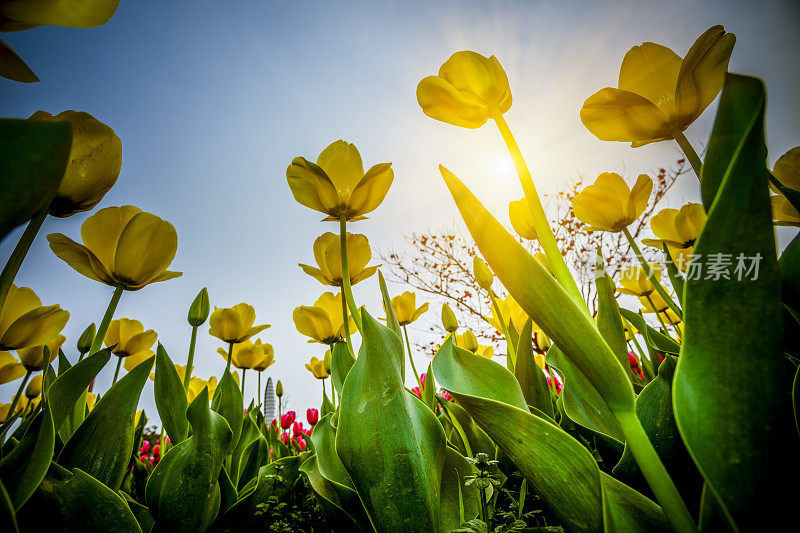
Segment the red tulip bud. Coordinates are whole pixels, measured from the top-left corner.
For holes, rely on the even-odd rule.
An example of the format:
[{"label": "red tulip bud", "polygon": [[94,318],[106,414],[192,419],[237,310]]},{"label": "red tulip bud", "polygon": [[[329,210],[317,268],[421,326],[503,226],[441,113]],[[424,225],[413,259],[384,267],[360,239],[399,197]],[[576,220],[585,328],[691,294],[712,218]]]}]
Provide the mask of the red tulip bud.
[{"label": "red tulip bud", "polygon": [[305,440],[302,436],[297,436],[296,439],[297,443],[302,451],[305,451],[307,444]]},{"label": "red tulip bud", "polygon": [[293,411],[289,411],[285,414],[281,416],[281,426],[283,430],[289,429],[294,422],[297,414]]},{"label": "red tulip bud", "polygon": [[160,453],[161,449],[160,444],[156,444],[153,448],[152,455],[155,457],[160,457]]},{"label": "red tulip bud", "polygon": [[319,412],[316,408],[311,408],[307,410],[307,420],[309,424],[313,426],[317,424],[319,419]]},{"label": "red tulip bud", "polygon": [[148,441],[144,441],[140,449],[140,455],[143,455],[147,453],[149,449],[150,445],[150,442]]}]

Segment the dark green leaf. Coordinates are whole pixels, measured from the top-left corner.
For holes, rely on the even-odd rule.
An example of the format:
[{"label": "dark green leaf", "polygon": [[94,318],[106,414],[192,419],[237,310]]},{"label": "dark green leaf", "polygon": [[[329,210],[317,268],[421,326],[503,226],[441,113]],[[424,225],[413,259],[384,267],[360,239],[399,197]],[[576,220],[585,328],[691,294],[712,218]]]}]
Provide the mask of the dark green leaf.
[{"label": "dark green leaf", "polygon": [[182,382],[172,361],[160,342],[156,354],[156,370],[154,384],[154,391],[156,406],[162,422],[164,430],[175,445],[187,437],[188,429],[188,422],[186,416],[188,405],[186,394]]},{"label": "dark green leaf", "polygon": [[230,372],[226,369],[215,391],[210,408],[224,417],[228,423],[233,433],[232,438],[232,443],[237,443],[240,436],[243,424],[243,402],[241,393],[238,385]]},{"label": "dark green leaf", "polygon": [[344,382],[355,360],[353,356],[345,343],[340,342],[335,344],[332,351],[331,374],[331,382],[340,397],[343,389]]},{"label": "dark green leaf", "polygon": [[[514,374],[519,384],[527,404],[540,410],[550,418],[554,418],[553,404],[550,391],[544,374],[535,361],[532,341],[528,340],[517,344],[516,363],[514,367]],[[532,322],[529,317],[522,329],[521,339],[531,339],[532,327]]]}]

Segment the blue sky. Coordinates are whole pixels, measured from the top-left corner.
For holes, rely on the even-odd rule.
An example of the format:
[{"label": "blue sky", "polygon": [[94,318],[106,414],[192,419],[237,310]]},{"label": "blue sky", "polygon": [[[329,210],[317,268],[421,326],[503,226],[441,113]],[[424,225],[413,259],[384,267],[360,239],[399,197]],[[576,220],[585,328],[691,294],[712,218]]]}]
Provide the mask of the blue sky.
[{"label": "blue sky", "polygon": [[[771,161],[800,142],[799,69],[800,36],[793,21],[800,20],[800,9],[791,2],[452,2],[295,2],[125,1],[106,26],[87,30],[46,27],[2,37],[33,67],[43,82],[26,85],[0,80],[0,116],[25,118],[39,108],[55,113],[68,109],[84,110],[113,127],[123,142],[123,168],[119,181],[99,206],[133,204],[173,222],[180,237],[173,269],[185,272],[181,278],[124,295],[116,316],[136,318],[157,332],[175,362],[185,362],[190,330],[184,318],[197,290],[207,285],[213,305],[228,306],[244,301],[256,306],[258,321],[273,324],[261,337],[275,346],[277,363],[265,373],[283,380],[291,405],[301,410],[319,404],[320,386],[302,364],[324,350],[308,343],[294,328],[290,313],[295,306],[311,304],[324,289],[295,265],[312,261],[313,238],[336,227],[293,201],[285,179],[285,168],[296,154],[313,160],[328,143],[340,138],[356,143],[367,166],[391,160],[396,179],[385,203],[366,220],[350,227],[368,236],[375,251],[404,245],[404,234],[448,225],[458,217],[436,169],[443,162],[504,220],[508,202],[522,196],[508,156],[493,124],[471,131],[436,122],[423,115],[415,100],[415,85],[457,50],[468,49],[497,56],[509,75],[515,104],[506,115],[542,191],[554,191],[571,178],[615,170],[629,176],[671,164],[679,154],[672,142],[637,148],[597,141],[581,124],[577,114],[584,99],[603,86],[615,86],[621,59],[629,48],[646,40],[664,44],[683,56],[695,38],[714,23],[738,35],[730,70],[764,78],[768,91],[767,133]],[[43,235],[59,231],[76,239],[87,214],[47,220],[16,282],[34,288],[46,304],[59,303],[71,312],[66,348],[73,359],[75,339],[89,322],[98,322],[112,290],[80,276],[51,254]],[[224,365],[204,325],[198,343],[195,372],[202,377],[221,373]],[[699,149],[710,131],[715,103],[686,133]],[[671,192],[669,202],[676,205],[698,199],[697,181],[689,177]],[[356,298],[377,313],[377,281],[371,278],[356,287]],[[141,402],[153,419],[156,415],[149,383]],[[0,244],[0,261],[7,258],[19,231]],[[110,364],[98,380],[97,390],[104,391],[114,372]],[[438,320],[438,305],[426,316]]]}]

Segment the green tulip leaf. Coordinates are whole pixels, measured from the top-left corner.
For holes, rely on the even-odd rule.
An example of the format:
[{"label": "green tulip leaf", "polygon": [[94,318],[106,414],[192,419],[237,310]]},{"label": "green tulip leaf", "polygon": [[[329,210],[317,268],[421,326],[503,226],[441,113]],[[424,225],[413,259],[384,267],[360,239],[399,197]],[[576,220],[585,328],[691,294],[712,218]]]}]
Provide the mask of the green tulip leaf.
[{"label": "green tulip leaf", "polygon": [[232,505],[234,505],[238,498],[238,493],[224,465],[222,466],[218,480],[220,488],[220,514],[224,514]]},{"label": "green tulip leaf", "polygon": [[440,487],[445,450],[444,432],[435,415],[410,392],[404,388],[401,369],[403,361],[402,341],[396,333],[376,321],[362,308],[362,343],[359,354],[345,382],[340,408],[336,439],[336,452],[347,470],[375,528],[380,531],[439,531]]},{"label": "green tulip leaf", "polygon": [[[513,371],[521,389],[527,404],[540,410],[552,419],[554,415],[552,399],[545,375],[536,363],[534,358],[532,341],[519,342],[517,346],[516,363]],[[528,318],[523,326],[520,338],[525,339],[531,339],[532,331],[532,320]]]},{"label": "green tulip leaf", "polygon": [[231,482],[235,484],[239,481],[239,467],[244,453],[248,446],[262,435],[257,423],[253,419],[253,413],[256,412],[249,408],[247,415],[244,416],[242,430],[240,436],[231,456],[231,462],[229,466],[232,473]]},{"label": "green tulip leaf", "polygon": [[155,531],[188,531],[205,532],[216,519],[221,501],[221,493],[218,481],[225,457],[233,446],[232,432],[224,417],[208,408],[208,391],[205,387],[188,408],[187,415],[192,431],[192,435],[169,450],[156,466],[149,478],[145,491],[146,502],[156,522]]},{"label": "green tulip leaf", "polygon": [[449,532],[457,528],[465,521],[475,518],[480,512],[478,490],[475,484],[464,486],[466,478],[474,473],[472,465],[458,452],[447,446],[441,484],[441,519],[440,531]]},{"label": "green tulip leaf", "polygon": [[668,276],[678,298],[679,305],[684,306],[684,301],[683,291],[684,283],[684,277],[678,269],[673,258],[671,256],[668,248],[666,244],[663,244],[662,249],[664,256],[667,260],[666,265]]},{"label": "green tulip leaf", "polygon": [[[387,316],[386,321],[387,327],[397,335],[401,340],[403,333],[391,303],[391,299],[382,273],[378,271],[379,284],[382,296],[382,302],[384,310]],[[405,378],[405,359],[404,348],[401,343],[399,355],[401,362],[400,368],[401,370],[401,377],[404,382]],[[411,354],[407,354],[410,359]]]},{"label": "green tulip leaf", "polygon": [[257,476],[259,470],[267,461],[269,448],[267,440],[260,436],[254,440],[246,447],[242,456],[242,460],[239,469],[238,482],[238,486],[241,487],[249,481]]},{"label": "green tulip leaf", "polygon": [[69,469],[79,468],[113,490],[119,489],[133,453],[135,428],[134,423],[137,405],[143,387],[148,377],[154,361],[152,356],[138,365],[120,380],[102,397],[65,445],[58,457],[57,463]]},{"label": "green tulip leaf", "polygon": [[302,463],[299,470],[308,482],[315,494],[330,527],[333,531],[358,531],[363,533],[372,532],[368,519],[358,520],[353,518],[347,509],[351,509],[353,503],[363,510],[357,496],[353,490],[354,499],[344,504],[333,483],[321,474],[317,465],[319,459],[315,454]]},{"label": "green tulip leaf", "polygon": [[0,241],[15,227],[27,221],[43,210],[48,208],[59,187],[68,163],[72,140],[72,125],[67,122],[42,122],[11,119],[0,119],[0,189],[4,192],[0,198]]},{"label": "green tulip leaf", "polygon": [[[441,399],[442,404],[451,417],[459,424],[469,445],[473,455],[479,453],[485,453],[492,456],[496,448],[494,443],[489,437],[475,422],[466,410],[457,403]],[[467,450],[463,443],[459,432],[455,431],[453,436],[458,438],[456,442],[451,442],[460,452],[463,451],[465,455],[468,455]]]},{"label": "green tulip leaf", "polygon": [[[595,283],[598,301],[598,308],[596,320],[598,329],[608,345],[617,358],[623,368],[628,368],[628,350],[619,306],[615,297],[616,288],[612,279],[605,271],[605,263],[599,246],[596,253]],[[629,372],[627,377],[632,378],[633,374]]]},{"label": "green tulip leaf", "polygon": [[177,444],[187,437],[188,429],[188,422],[186,416],[188,405],[186,394],[182,381],[164,347],[159,342],[156,353],[156,369],[154,383],[154,394],[157,409],[165,431],[173,443]]},{"label": "green tulip leaf", "polygon": [[337,393],[341,396],[343,389],[344,383],[351,367],[355,361],[355,359],[348,348],[346,343],[339,342],[334,345],[332,352],[331,371],[331,381]]},{"label": "green tulip leaf", "polygon": [[680,352],[681,345],[677,343],[671,338],[656,330],[647,324],[643,316],[627,309],[622,308],[620,311],[623,317],[632,324],[634,328],[642,334],[648,346],[654,350],[660,352],[678,355]]},{"label": "green tulip leaf", "polygon": [[18,533],[19,531],[14,507],[9,495],[1,481],[0,483],[0,530],[10,532]]},{"label": "green tulip leaf", "polygon": [[228,423],[233,433],[232,438],[232,443],[237,443],[241,434],[243,423],[243,399],[238,385],[229,370],[226,369],[215,391],[211,404],[211,409],[224,417]]},{"label": "green tulip leaf", "polygon": [[18,513],[18,519],[23,531],[78,531],[90,533],[126,532],[141,533],[141,529],[133,513],[123,498],[98,480],[77,468],[71,471],[53,463],[35,494]]},{"label": "green tulip leaf", "polygon": [[316,451],[317,461],[317,468],[322,476],[334,484],[349,489],[355,494],[355,487],[348,473],[336,452],[336,430],[331,423],[333,414],[329,414],[322,417],[316,425],[313,430],[310,438],[314,445]]},{"label": "green tulip leaf", "polygon": [[[689,279],[685,282],[684,337],[673,385],[675,418],[684,442],[728,521],[739,531],[780,529],[794,520],[794,498],[786,488],[796,483],[797,439],[789,400],[791,376],[784,370],[781,287],[767,181],[766,156],[763,128],[765,95],[762,81],[753,78],[728,73],[708,147],[702,173],[702,199],[709,217],[695,245],[694,253],[709,262],[719,253],[731,258],[730,279]],[[738,257],[758,258],[758,276],[734,269]]]},{"label": "green tulip leaf", "polygon": [[436,395],[436,385],[434,377],[429,363],[425,377],[425,382],[420,392],[422,397],[422,401],[435,413],[437,404]]},{"label": "green tulip leaf", "polygon": [[[109,360],[111,355],[110,349],[107,348],[85,358],[81,361],[61,372],[48,390],[48,397],[53,415],[54,427],[58,430],[70,414],[77,406],[85,410],[85,390],[96,376],[105,366]],[[83,402],[79,403],[82,398]]]}]

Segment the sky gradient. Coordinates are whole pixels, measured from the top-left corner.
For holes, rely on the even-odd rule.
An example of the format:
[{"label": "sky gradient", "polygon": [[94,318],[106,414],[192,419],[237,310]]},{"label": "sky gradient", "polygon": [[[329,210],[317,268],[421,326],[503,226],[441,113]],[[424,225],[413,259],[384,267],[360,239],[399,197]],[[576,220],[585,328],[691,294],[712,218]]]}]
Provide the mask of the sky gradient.
[{"label": "sky gradient", "polygon": [[[497,56],[508,74],[515,102],[506,116],[541,190],[551,193],[574,177],[617,171],[628,177],[672,164],[679,155],[675,143],[663,142],[633,150],[627,144],[598,142],[580,123],[578,112],[584,99],[603,86],[616,86],[620,62],[629,48],[646,40],[664,44],[683,56],[696,37],[712,25],[722,24],[737,36],[730,71],[762,77],[768,89],[767,130],[770,163],[800,141],[800,107],[797,103],[800,8],[793,2],[508,2],[295,2],[125,1],[106,26],[87,30],[47,27],[2,36],[43,80],[30,86],[0,79],[0,116],[25,118],[39,108],[55,114],[66,109],[87,111],[114,128],[123,142],[123,168],[118,182],[98,207],[132,204],[174,223],[179,235],[178,253],[171,269],[185,272],[181,278],[124,294],[115,316],[135,318],[156,331],[174,361],[184,365],[189,339],[186,309],[199,289],[207,285],[212,305],[254,304],[258,322],[273,324],[260,338],[274,345],[277,362],[264,374],[283,380],[289,405],[300,410],[319,404],[321,386],[302,366],[313,354],[321,358],[324,348],[306,343],[291,321],[293,307],[312,304],[324,288],[297,267],[298,262],[313,263],[312,240],[337,227],[294,201],[286,183],[285,168],[297,154],[314,161],[323,148],[339,137],[357,145],[366,166],[392,161],[396,179],[386,201],[365,221],[350,225],[350,230],[368,235],[374,252],[404,245],[404,234],[461,223],[436,168],[441,162],[463,179],[502,220],[507,220],[507,203],[522,193],[501,138],[491,123],[477,130],[460,129],[427,118],[416,103],[415,85],[456,51],[466,49]],[[71,312],[65,351],[74,362],[76,338],[89,322],[99,322],[112,290],[79,275],[52,254],[43,236],[57,231],[76,239],[88,212],[65,219],[47,219],[22,268],[16,284],[33,287],[45,304],[58,303]],[[199,332],[195,374],[205,378],[225,369],[206,324]],[[716,102],[686,133],[691,142],[700,150],[711,128]],[[377,277],[355,286],[356,299],[379,315]],[[670,205],[698,199],[697,181],[689,174],[670,194]],[[15,231],[0,246],[0,258],[4,263],[22,230]],[[156,419],[151,386],[148,382],[140,404]],[[96,390],[105,392],[114,370],[110,364],[98,379]],[[437,304],[424,318],[438,321]],[[422,320],[410,333],[425,329]]]}]

